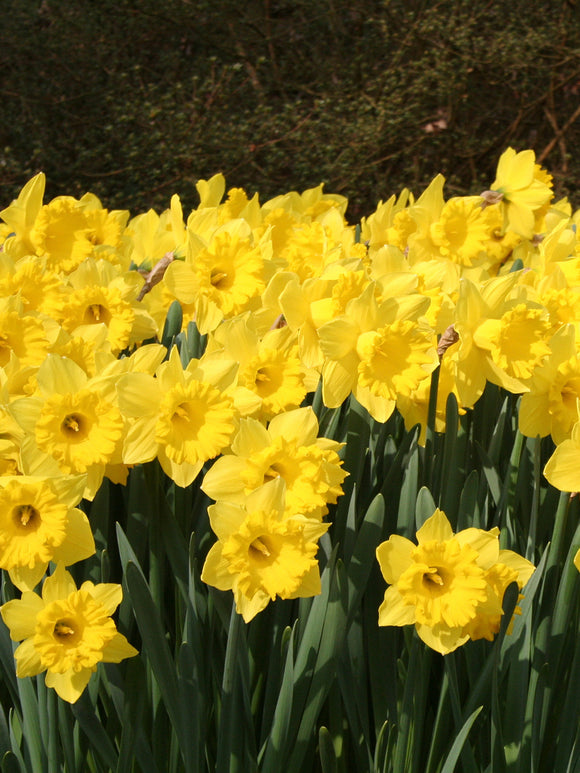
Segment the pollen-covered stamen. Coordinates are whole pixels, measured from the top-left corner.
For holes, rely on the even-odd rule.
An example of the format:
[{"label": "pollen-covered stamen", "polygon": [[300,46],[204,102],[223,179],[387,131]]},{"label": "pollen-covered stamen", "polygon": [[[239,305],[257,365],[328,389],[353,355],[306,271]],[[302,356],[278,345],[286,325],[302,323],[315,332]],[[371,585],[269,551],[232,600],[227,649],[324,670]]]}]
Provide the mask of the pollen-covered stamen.
[{"label": "pollen-covered stamen", "polygon": [[219,289],[223,282],[227,279],[228,275],[227,273],[217,268],[212,268],[210,276],[210,282],[212,286]]},{"label": "pollen-covered stamen", "polygon": [[263,481],[265,483],[281,476],[283,472],[281,466],[276,464],[273,464],[264,472]]},{"label": "pollen-covered stamen", "polygon": [[76,435],[79,439],[86,429],[83,417],[78,414],[67,414],[65,417],[61,425],[61,429],[65,434],[74,438]]},{"label": "pollen-covered stamen", "polygon": [[262,368],[257,371],[255,380],[257,381],[255,382],[269,382],[271,379],[266,369]]},{"label": "pollen-covered stamen", "polygon": [[107,308],[100,304],[95,303],[88,306],[85,311],[83,320],[84,324],[97,324],[101,323],[108,324],[111,319],[111,315]]},{"label": "pollen-covered stamen", "polygon": [[85,236],[90,243],[94,245],[98,245],[103,243],[102,237],[93,229],[86,231]]},{"label": "pollen-covered stamen", "polygon": [[38,510],[33,505],[27,504],[17,506],[13,509],[12,514],[13,520],[17,527],[23,527],[29,529],[39,525],[40,517]]},{"label": "pollen-covered stamen", "polygon": [[199,430],[203,422],[203,418],[200,413],[192,404],[184,402],[178,405],[174,410],[171,421],[174,427],[189,431],[190,432]]},{"label": "pollen-covered stamen", "polygon": [[576,379],[576,383],[568,383],[561,389],[561,399],[564,406],[571,412],[577,410],[577,402],[580,392],[580,385]]},{"label": "pollen-covered stamen", "polygon": [[249,553],[252,558],[260,560],[271,557],[271,550],[268,545],[265,537],[259,537],[254,539],[249,548]]},{"label": "pollen-covered stamen", "polygon": [[54,637],[59,641],[65,643],[71,643],[76,634],[76,631],[71,621],[67,620],[58,620],[55,624],[53,632]]},{"label": "pollen-covered stamen", "polygon": [[179,419],[188,422],[190,421],[190,416],[188,411],[184,407],[180,405],[176,409],[173,416],[174,419]]},{"label": "pollen-covered stamen", "polygon": [[429,571],[424,573],[423,578],[424,583],[428,586],[437,586],[441,587],[444,585],[444,581],[439,572],[438,567],[429,567]]}]

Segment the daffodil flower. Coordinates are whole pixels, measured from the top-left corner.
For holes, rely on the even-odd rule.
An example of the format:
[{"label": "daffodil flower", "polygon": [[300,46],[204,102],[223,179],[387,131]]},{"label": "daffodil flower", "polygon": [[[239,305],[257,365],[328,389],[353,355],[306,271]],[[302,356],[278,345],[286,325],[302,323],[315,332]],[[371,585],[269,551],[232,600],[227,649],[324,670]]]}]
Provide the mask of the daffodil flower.
[{"label": "daffodil flower", "polygon": [[379,611],[379,626],[415,625],[419,637],[431,648],[442,654],[448,654],[471,638],[493,638],[493,633],[497,632],[502,612],[503,595],[510,582],[515,581],[521,589],[535,569],[531,563],[511,551],[499,551],[498,528],[487,531],[475,528],[469,528],[454,534],[448,520],[443,512],[437,509],[425,522],[417,532],[417,545],[403,536],[393,535],[378,547],[376,553],[384,579],[389,584]]},{"label": "daffodil flower", "polygon": [[17,677],[24,678],[46,672],[46,685],[54,689],[63,700],[74,703],[81,695],[100,662],[117,663],[138,653],[117,630],[111,617],[122,599],[122,586],[115,584],[95,584],[86,580],[78,590],[71,575],[64,568],[64,564],[58,564],[54,573],[44,581],[41,596],[29,591],[23,593],[21,599],[8,601],[0,609],[1,617],[10,630],[11,640],[22,642],[15,651]]},{"label": "daffodil flower", "polygon": [[259,487],[247,497],[244,506],[225,502],[218,502],[208,508],[211,526],[218,539],[207,555],[201,577],[203,581],[221,590],[232,590],[237,610],[247,623],[277,597],[285,599],[314,596],[320,593],[320,574],[317,560],[318,540],[327,529],[328,524],[298,515],[287,517],[284,502],[284,479],[276,478]]}]

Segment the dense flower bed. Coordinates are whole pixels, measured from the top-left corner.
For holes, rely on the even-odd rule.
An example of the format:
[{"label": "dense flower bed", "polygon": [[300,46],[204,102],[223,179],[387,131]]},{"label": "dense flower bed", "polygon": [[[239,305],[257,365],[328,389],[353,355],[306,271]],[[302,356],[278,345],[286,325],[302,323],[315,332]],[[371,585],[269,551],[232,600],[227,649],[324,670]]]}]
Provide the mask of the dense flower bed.
[{"label": "dense flower bed", "polygon": [[[353,556],[352,540],[376,514],[370,501],[389,476],[389,445],[413,441],[426,469],[437,461],[432,452],[438,437],[459,437],[491,388],[511,402],[519,452],[527,439],[551,437],[555,448],[543,471],[550,485],[565,492],[580,490],[580,357],[577,336],[580,319],[580,215],[566,200],[554,201],[550,175],[535,163],[534,152],[509,149],[500,158],[495,181],[480,195],[444,198],[441,175],[416,199],[408,190],[383,202],[356,227],[345,222],[346,199],[318,188],[285,194],[264,203],[236,188],[226,193],[222,174],[196,184],[201,203],[185,219],[177,195],[162,214],[109,211],[90,192],[78,200],[65,195],[43,204],[44,178],[40,173],[25,185],[17,200],[1,212],[0,295],[0,567],[7,572],[1,613],[14,642],[18,678],[46,673],[46,685],[71,704],[79,699],[99,663],[117,663],[138,654],[110,617],[122,600],[121,577],[103,569],[107,561],[139,564],[136,541],[122,539],[133,512],[128,501],[118,544],[101,532],[97,515],[105,491],[136,491],[138,475],[157,476],[148,491],[166,501],[155,514],[157,539],[165,527],[161,510],[171,501],[185,555],[192,529],[179,507],[191,507],[212,526],[196,558],[203,560],[199,582],[233,595],[236,616],[249,623],[276,599],[305,599],[322,594],[321,571]],[[529,531],[487,509],[460,523],[443,512],[444,497],[421,499],[414,530],[400,520],[409,459],[392,490],[400,515],[389,528],[382,514],[376,539],[365,536],[363,596],[375,551],[384,581],[376,621],[379,626],[414,626],[422,642],[445,656],[470,640],[493,639],[501,630],[505,590],[517,586],[520,604],[544,544]],[[147,562],[152,598],[161,603],[153,532]],[[367,481],[353,459],[370,454],[372,474]],[[334,517],[345,490],[350,502],[347,520]],[[514,603],[505,624],[510,631],[522,609]],[[366,423],[367,434],[353,431],[353,416]],[[147,627],[135,610],[141,638],[147,642]],[[537,496],[547,488],[536,469]],[[384,433],[376,446],[368,433]],[[165,546],[170,565],[177,553]],[[140,595],[133,579],[132,602]],[[155,654],[148,653],[156,679]],[[193,505],[184,492],[197,492]]]}]

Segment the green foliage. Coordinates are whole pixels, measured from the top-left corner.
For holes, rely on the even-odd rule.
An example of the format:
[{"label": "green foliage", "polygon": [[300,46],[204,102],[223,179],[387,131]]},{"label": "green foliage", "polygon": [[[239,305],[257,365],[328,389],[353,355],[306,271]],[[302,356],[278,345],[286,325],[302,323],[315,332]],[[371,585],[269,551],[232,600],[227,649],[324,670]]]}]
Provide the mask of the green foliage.
[{"label": "green foliage", "polygon": [[[580,683],[578,573],[571,561],[580,545],[579,502],[546,486],[540,475],[541,442],[522,438],[517,429],[517,398],[490,385],[472,412],[459,417],[453,397],[448,402],[448,431],[444,436],[430,431],[430,443],[420,448],[416,428],[407,433],[397,412],[384,424],[375,423],[352,398],[340,409],[328,410],[313,398],[327,436],[346,442],[345,455],[351,474],[348,492],[331,511],[330,533],[321,540],[322,592],[318,597],[272,603],[246,626],[232,608],[231,594],[203,585],[199,572],[212,540],[199,478],[187,490],[179,489],[163,475],[156,461],[132,469],[126,488],[106,481],[89,510],[99,550],[92,569],[96,579],[124,583],[118,625],[140,649],[141,657],[100,667],[79,701],[70,707],[44,686],[44,678],[15,680],[13,655],[6,627],[0,628],[0,667],[5,677],[0,702],[1,770],[28,773],[63,771],[225,772],[352,773],[449,773],[453,771],[523,773],[531,770],[563,772],[579,770],[577,696]],[[374,555],[377,545],[394,531],[411,536],[437,506],[445,507],[454,528],[498,526],[509,547],[524,551],[538,566],[519,601],[515,584],[505,594],[502,627],[494,642],[474,641],[443,658],[424,646],[412,629],[378,628],[376,613],[386,587]],[[193,327],[177,337],[183,352],[202,346]],[[4,578],[2,600],[14,595],[10,582]],[[522,608],[507,631],[516,603]]]},{"label": "green foliage", "polygon": [[438,171],[448,177],[447,194],[478,192],[492,183],[497,159],[506,146],[532,147],[555,175],[558,195],[576,191],[580,185],[580,161],[570,152],[579,141],[580,31],[578,4],[560,0],[547,6],[537,0],[519,0],[506,4],[444,0],[434,3],[398,0],[326,0],[320,3],[262,0],[203,2],[135,0],[24,3],[8,0],[3,7],[0,60],[3,115],[11,117],[0,126],[1,199],[10,200],[26,180],[39,170],[47,172],[49,196],[94,191],[109,208],[166,208],[171,193],[179,192],[187,208],[195,204],[195,180],[223,171],[229,185],[260,191],[263,200],[289,188],[302,189],[325,182],[328,190],[349,196],[351,220],[371,212],[378,200],[405,186],[419,192]]}]

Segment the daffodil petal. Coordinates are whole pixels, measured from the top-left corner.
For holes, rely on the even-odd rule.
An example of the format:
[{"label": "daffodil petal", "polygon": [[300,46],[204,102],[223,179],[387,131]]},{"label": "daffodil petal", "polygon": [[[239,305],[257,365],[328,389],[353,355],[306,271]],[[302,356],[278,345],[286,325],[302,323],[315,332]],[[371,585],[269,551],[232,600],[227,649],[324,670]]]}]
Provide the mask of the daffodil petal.
[{"label": "daffodil petal", "polygon": [[47,687],[54,689],[60,698],[72,704],[76,702],[86,687],[90,679],[93,670],[87,668],[76,672],[70,669],[63,673],[47,672],[45,680]]},{"label": "daffodil petal", "polygon": [[45,668],[41,661],[40,655],[34,646],[33,638],[31,637],[24,640],[15,651],[14,655],[16,660],[16,673],[19,678],[34,676],[42,672]]},{"label": "daffodil petal", "polygon": [[403,598],[395,586],[389,586],[385,592],[384,599],[379,608],[379,613],[378,622],[380,626],[402,626],[412,624],[416,622],[415,607],[404,602]]},{"label": "daffodil petal", "polygon": [[0,613],[4,622],[10,630],[10,636],[13,641],[20,641],[34,635],[36,622],[36,616],[45,606],[44,601],[36,594],[30,591],[24,591],[21,598],[6,602],[0,609]]}]

